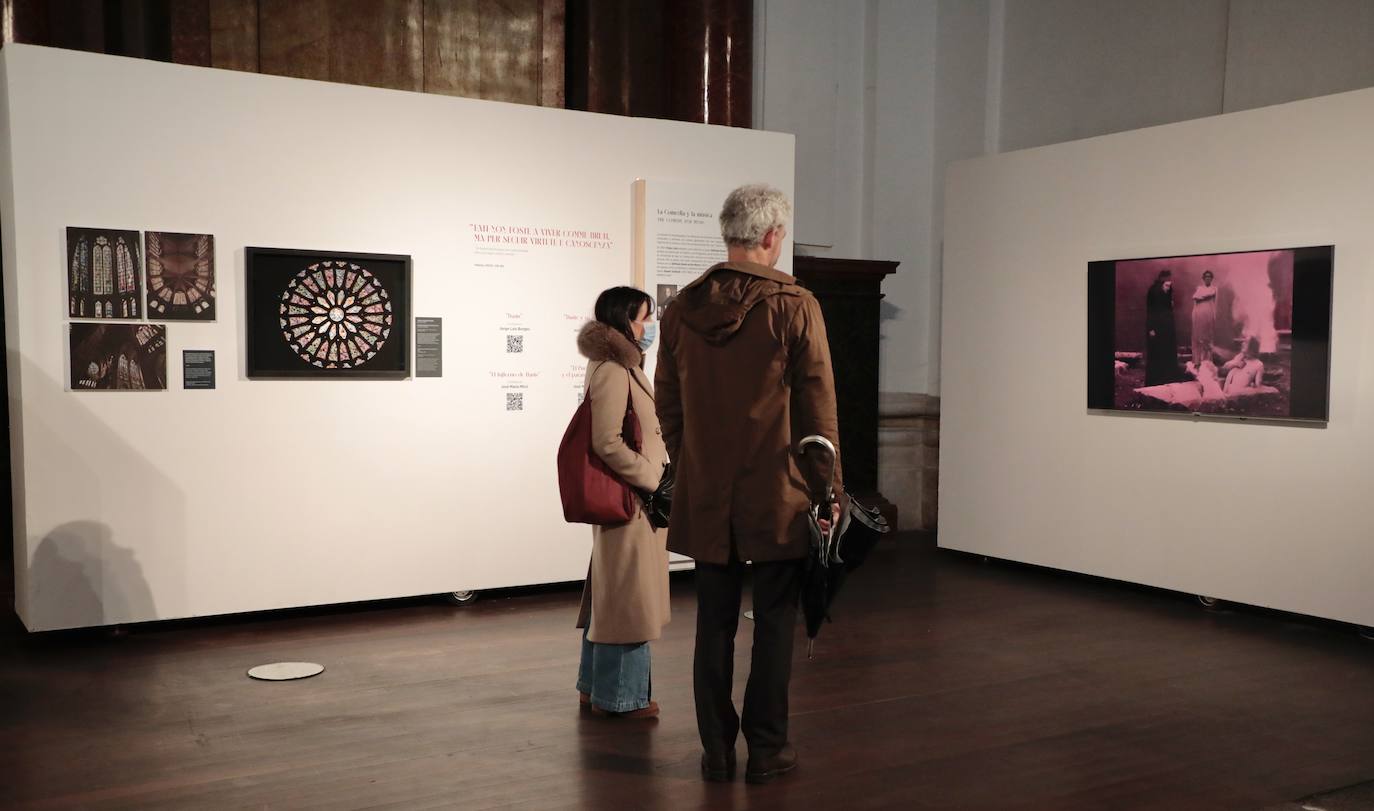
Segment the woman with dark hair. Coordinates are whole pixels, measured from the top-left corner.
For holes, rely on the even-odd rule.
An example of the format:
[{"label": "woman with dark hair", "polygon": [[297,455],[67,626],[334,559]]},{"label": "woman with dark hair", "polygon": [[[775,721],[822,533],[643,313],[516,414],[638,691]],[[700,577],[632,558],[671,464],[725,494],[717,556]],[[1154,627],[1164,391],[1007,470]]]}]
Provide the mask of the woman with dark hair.
[{"label": "woman with dark hair", "polygon": [[[581,704],[598,716],[641,718],[657,717],[660,708],[651,698],[649,641],[659,638],[669,616],[667,532],[654,527],[637,499],[635,515],[625,524],[593,527],[593,548],[577,624],[584,631],[577,685]],[[617,287],[602,292],[594,307],[595,318],[579,331],[578,349],[589,361],[586,374],[586,395],[591,401],[593,451],[626,483],[638,491],[655,492],[663,479],[668,457],[655,411],[652,387],[643,370],[644,358],[655,337],[654,304],[649,294],[632,287]],[[623,432],[628,402],[641,428],[642,447],[633,448]]]},{"label": "woman with dark hair", "polygon": [[1146,310],[1146,369],[1145,386],[1178,382],[1182,377],[1179,371],[1171,271],[1167,268],[1160,271],[1147,293]]}]

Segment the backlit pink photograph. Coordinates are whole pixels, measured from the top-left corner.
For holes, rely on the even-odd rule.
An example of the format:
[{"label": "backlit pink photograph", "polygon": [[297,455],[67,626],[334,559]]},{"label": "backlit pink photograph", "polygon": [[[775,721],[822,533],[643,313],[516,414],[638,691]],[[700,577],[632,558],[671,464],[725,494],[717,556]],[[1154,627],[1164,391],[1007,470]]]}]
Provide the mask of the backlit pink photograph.
[{"label": "backlit pink photograph", "polygon": [[1238,416],[1283,418],[1289,416],[1292,355],[1294,253],[1293,249],[1120,261],[1116,263],[1114,339],[1115,379],[1113,407],[1120,409],[1177,411]]}]

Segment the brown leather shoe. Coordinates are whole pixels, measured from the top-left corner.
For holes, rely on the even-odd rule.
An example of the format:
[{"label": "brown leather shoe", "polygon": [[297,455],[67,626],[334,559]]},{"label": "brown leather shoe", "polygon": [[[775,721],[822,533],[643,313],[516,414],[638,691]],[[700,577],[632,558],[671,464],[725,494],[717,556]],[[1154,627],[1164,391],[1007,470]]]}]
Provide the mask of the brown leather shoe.
[{"label": "brown leather shoe", "polygon": [[732,750],[724,753],[715,753],[703,752],[701,759],[701,770],[704,779],[711,782],[729,782],[735,777],[737,765],[735,752]]},{"label": "brown leather shoe", "polygon": [[579,705],[582,707],[586,707],[590,706],[591,702],[590,694],[579,691]]},{"label": "brown leather shoe", "polygon": [[594,705],[590,705],[591,713],[596,716],[608,718],[641,719],[656,718],[660,712],[659,704],[651,700],[647,706],[643,708],[624,712],[614,712],[603,709]]},{"label": "brown leather shoe", "polygon": [[797,754],[794,748],[790,743],[786,743],[777,753],[766,756],[759,756],[751,753],[748,762],[746,773],[746,782],[752,784],[763,784],[788,773],[795,769],[797,765]]}]

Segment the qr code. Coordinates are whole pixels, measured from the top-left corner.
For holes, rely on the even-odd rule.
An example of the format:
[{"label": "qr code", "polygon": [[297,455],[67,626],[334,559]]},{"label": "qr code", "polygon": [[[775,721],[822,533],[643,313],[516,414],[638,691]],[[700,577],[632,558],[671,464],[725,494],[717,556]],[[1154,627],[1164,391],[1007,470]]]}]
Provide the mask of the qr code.
[{"label": "qr code", "polygon": [[506,335],[506,349],[507,353],[523,353],[523,335]]},{"label": "qr code", "polygon": [[507,393],[506,398],[506,411],[523,411],[523,393]]}]

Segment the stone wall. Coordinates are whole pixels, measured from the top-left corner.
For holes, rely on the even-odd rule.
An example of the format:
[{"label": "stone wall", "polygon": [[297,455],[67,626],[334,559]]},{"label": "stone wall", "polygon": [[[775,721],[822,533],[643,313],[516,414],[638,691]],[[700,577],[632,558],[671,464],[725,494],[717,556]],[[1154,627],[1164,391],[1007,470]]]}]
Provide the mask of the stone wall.
[{"label": "stone wall", "polygon": [[932,395],[911,393],[881,393],[879,403],[878,447],[879,489],[883,496],[898,507],[898,530],[935,530],[937,525],[939,458],[940,398]]}]

